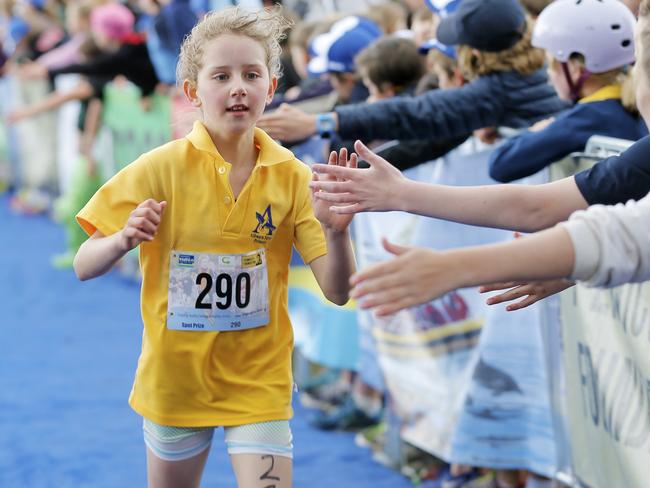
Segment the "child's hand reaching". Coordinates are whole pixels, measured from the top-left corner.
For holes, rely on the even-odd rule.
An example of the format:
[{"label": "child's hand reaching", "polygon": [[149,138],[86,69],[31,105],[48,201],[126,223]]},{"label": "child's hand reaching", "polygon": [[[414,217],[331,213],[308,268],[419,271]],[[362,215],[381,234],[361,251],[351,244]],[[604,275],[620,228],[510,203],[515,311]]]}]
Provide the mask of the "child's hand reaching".
[{"label": "child's hand reaching", "polygon": [[[326,227],[338,231],[346,230],[354,216],[351,214],[338,214],[333,212],[328,201],[318,198],[318,191],[312,184],[322,182],[331,182],[344,181],[340,178],[326,174],[318,176],[318,173],[313,173],[313,180],[311,184],[312,197],[312,201],[315,217]],[[357,154],[352,153],[348,160],[348,154],[347,149],[343,148],[338,154],[334,151],[331,152],[329,157],[328,166],[343,168],[348,168],[357,169]]]},{"label": "child's hand reaching", "polygon": [[[355,141],[355,148],[358,154],[371,166],[367,169],[361,169],[330,164],[326,165],[318,164],[311,167],[320,177],[309,185],[316,191],[315,198],[333,205],[329,210],[341,214],[351,214],[364,211],[379,211],[398,210],[401,202],[399,197],[400,183],[406,180],[398,169],[394,167],[388,162],[374,153],[359,141]],[[327,180],[322,176],[331,176]]]},{"label": "child's hand reaching", "polygon": [[446,256],[442,253],[423,248],[397,245],[389,242],[384,238],[382,242],[384,248],[396,257],[391,260],[375,264],[353,275],[350,280],[353,289],[350,296],[359,300],[360,307],[364,309],[373,308],[377,316],[385,316],[409,307],[430,301],[458,287],[463,264]]},{"label": "child's hand reaching", "polygon": [[126,252],[134,248],[144,241],[152,241],[156,234],[158,226],[161,221],[163,211],[167,204],[166,201],[157,202],[155,199],[147,199],[132,211],[126,224],[122,230],[119,241],[121,249]]}]

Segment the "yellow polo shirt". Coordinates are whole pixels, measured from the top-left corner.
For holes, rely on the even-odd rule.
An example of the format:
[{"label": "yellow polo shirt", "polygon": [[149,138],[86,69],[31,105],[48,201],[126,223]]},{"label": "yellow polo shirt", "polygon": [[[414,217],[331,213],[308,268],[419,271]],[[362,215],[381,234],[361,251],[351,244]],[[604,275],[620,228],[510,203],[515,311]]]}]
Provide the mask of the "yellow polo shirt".
[{"label": "yellow polo shirt", "polygon": [[[287,296],[290,255],[294,244],[306,263],[326,253],[325,237],[320,224],[314,216],[308,184],[311,178],[311,170],[262,131],[255,129],[255,140],[259,150],[258,160],[245,186],[235,202],[229,182],[230,164],[221,157],[203,124],[198,121],[189,135],[144,154],[108,181],[77,215],[78,222],[90,236],[97,230],[107,236],[122,229],[131,211],[147,198],[168,201],[156,238],[139,246],[143,279],[141,293],[141,310],[144,326],[142,349],[129,402],[136,412],[157,423],[175,426],[227,426],[290,418],[292,389],[291,359],[293,334],[288,314]],[[170,254],[172,250],[202,253],[237,254],[253,251],[265,248],[268,269],[269,303],[269,325],[241,331],[178,331],[166,328]],[[264,215],[269,207],[274,229],[270,234],[258,232],[258,214]]]}]

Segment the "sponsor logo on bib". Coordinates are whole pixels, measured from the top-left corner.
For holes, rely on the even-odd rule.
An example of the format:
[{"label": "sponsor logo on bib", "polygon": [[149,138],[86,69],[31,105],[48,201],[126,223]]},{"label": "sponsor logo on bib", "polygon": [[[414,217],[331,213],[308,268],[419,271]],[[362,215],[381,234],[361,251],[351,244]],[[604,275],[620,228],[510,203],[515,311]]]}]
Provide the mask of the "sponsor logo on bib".
[{"label": "sponsor logo on bib", "polygon": [[193,267],[194,263],[194,256],[192,255],[180,254],[178,256],[178,265],[182,267]]}]

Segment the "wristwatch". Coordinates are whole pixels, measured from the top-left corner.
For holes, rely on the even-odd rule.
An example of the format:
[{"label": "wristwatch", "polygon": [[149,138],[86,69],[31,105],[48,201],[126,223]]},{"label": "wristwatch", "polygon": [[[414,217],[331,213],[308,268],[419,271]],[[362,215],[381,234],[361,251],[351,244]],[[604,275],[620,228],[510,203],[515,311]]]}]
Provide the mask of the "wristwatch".
[{"label": "wristwatch", "polygon": [[319,136],[323,138],[330,138],[334,133],[336,128],[336,124],[334,116],[332,113],[319,113],[316,117],[316,129]]}]

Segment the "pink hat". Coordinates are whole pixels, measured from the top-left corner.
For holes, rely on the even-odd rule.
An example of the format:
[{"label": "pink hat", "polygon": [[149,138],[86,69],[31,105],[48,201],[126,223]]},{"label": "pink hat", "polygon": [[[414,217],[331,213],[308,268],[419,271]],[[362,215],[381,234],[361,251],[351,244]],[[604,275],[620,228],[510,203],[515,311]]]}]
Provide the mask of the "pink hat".
[{"label": "pink hat", "polygon": [[92,31],[99,31],[105,36],[110,39],[121,40],[133,32],[133,28],[135,20],[133,13],[126,6],[116,3],[113,3],[98,7],[92,10],[90,18]]}]

